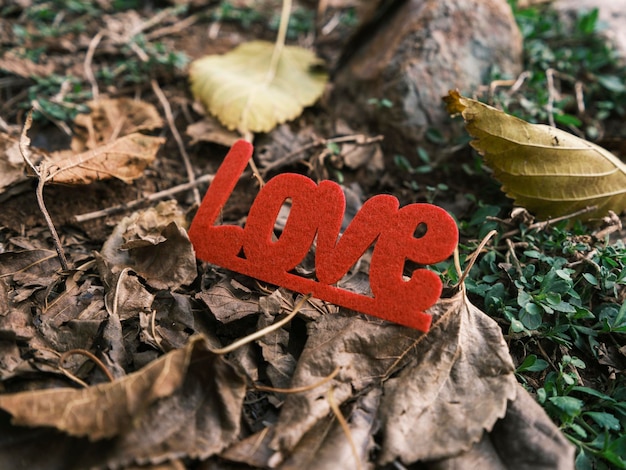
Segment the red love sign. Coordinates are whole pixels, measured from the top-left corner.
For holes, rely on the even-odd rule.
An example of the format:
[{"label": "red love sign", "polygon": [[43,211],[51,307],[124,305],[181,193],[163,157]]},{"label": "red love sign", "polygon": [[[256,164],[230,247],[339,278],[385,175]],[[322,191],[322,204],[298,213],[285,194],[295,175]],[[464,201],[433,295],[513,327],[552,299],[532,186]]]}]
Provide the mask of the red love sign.
[{"label": "red love sign", "polygon": [[[217,172],[189,229],[189,236],[198,258],[266,282],[316,297],[341,306],[426,332],[431,325],[431,316],[423,312],[437,302],[442,290],[442,283],[435,273],[426,269],[416,269],[408,280],[402,279],[406,259],[422,265],[437,263],[450,256],[458,242],[458,232],[455,222],[447,212],[435,205],[414,203],[400,208],[398,200],[391,195],[378,195],[367,200],[341,236],[340,230],[345,208],[345,198],[340,185],[330,181],[315,182],[307,177],[296,174],[281,174],[271,179],[259,192],[249,212],[245,227],[215,225],[216,220],[252,156],[253,148],[248,142],[240,140],[233,145]],[[353,293],[334,286],[375,242],[369,276],[373,297]],[[306,255],[317,238],[315,254],[316,280],[301,277],[291,272]],[[276,242],[272,240],[274,225],[281,207],[287,199],[291,199],[291,208],[284,230]],[[424,223],[426,227],[425,235],[415,238],[415,230]]]}]

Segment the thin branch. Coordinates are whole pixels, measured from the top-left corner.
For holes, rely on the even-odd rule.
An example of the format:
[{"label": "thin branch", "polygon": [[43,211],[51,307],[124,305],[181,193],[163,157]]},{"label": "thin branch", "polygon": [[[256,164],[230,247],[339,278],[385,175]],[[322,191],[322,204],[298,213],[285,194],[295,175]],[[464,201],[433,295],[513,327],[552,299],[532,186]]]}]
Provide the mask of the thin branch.
[{"label": "thin branch", "polygon": [[[134,209],[150,202],[163,199],[188,190],[205,183],[211,183],[216,176],[212,174],[208,174],[197,178],[194,182],[190,182],[175,186],[171,188],[151,194],[143,198],[137,199],[126,203],[100,210],[73,216],[73,222],[80,223],[118,213]],[[249,173],[245,173],[240,176],[240,179],[251,176]]]},{"label": "thin branch", "polygon": [[261,173],[265,176],[268,172],[297,161],[295,157],[304,152],[313,148],[324,146],[330,143],[354,143],[363,146],[378,142],[383,140],[385,136],[379,135],[372,137],[368,137],[362,134],[353,134],[355,135],[344,136],[327,139],[316,139],[309,143],[272,162],[263,168]]},{"label": "thin branch", "polygon": [[[194,182],[196,178],[190,160],[189,156],[186,150],[181,136],[177,129],[169,102],[156,80],[152,79],[151,81],[151,85],[160,102],[164,109],[167,121],[171,131],[176,141],[184,163],[187,174],[187,177],[190,183]],[[199,192],[196,186],[193,186],[193,191],[195,202],[199,205],[201,201]]]},{"label": "thin branch", "polygon": [[[561,221],[569,219],[592,211],[598,208],[596,207],[598,206],[592,205],[579,210],[572,213],[568,214],[555,218],[546,220],[546,221],[537,222],[529,226],[528,225],[528,230],[537,229],[542,230],[555,223]],[[502,239],[515,235],[520,232],[520,229],[514,229],[502,235]]]},{"label": "thin branch", "polygon": [[280,328],[291,321],[310,297],[310,295],[306,295],[295,305],[291,313],[283,319],[272,324],[233,343],[223,348],[209,350],[214,354],[219,355],[223,355],[233,351],[274,331]]},{"label": "thin branch", "polygon": [[277,388],[266,386],[258,385],[254,385],[254,389],[261,391],[273,392],[275,393],[292,394],[303,393],[307,391],[312,390],[319,387],[332,380],[336,376],[337,376],[341,369],[338,365],[329,375],[318,381],[312,384],[304,386],[292,388]]},{"label": "thin branch", "polygon": [[150,33],[146,33],[144,36],[147,41],[151,41],[167,35],[174,34],[185,30],[197,22],[198,22],[201,17],[201,14],[194,14],[172,25],[163,27]]},{"label": "thin branch", "polygon": [[94,36],[90,42],[85,58],[84,63],[84,72],[87,79],[91,85],[92,91],[92,96],[93,100],[97,100],[99,97],[99,90],[98,85],[93,72],[92,67],[93,58],[97,47],[104,36],[104,32],[100,31]]},{"label": "thin branch", "polygon": [[59,368],[64,370],[63,362],[71,355],[82,355],[87,357],[95,363],[103,372],[109,380],[110,382],[114,382],[115,378],[99,358],[89,351],[84,349],[73,349],[63,353],[59,359]]}]

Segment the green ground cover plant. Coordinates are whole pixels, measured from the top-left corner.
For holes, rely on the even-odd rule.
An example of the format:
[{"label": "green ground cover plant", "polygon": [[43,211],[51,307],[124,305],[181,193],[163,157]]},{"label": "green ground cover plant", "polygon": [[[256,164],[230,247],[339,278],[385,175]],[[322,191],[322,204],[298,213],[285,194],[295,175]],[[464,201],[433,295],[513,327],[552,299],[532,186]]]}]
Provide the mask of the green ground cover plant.
[{"label": "green ground cover plant", "polygon": [[[509,209],[505,204],[479,204],[473,215],[460,222],[462,237],[469,242],[460,244],[461,261],[470,256],[481,239],[491,230],[496,229],[498,234],[473,267],[465,281],[470,298],[501,324],[516,362],[518,380],[532,393],[577,449],[576,469],[626,468],[626,302],[626,245],[619,237],[597,233],[597,227],[567,220],[551,224],[500,220]],[[511,3],[524,38],[525,82],[517,91],[499,90],[493,95],[494,104],[530,122],[551,123],[592,141],[623,120],[626,107],[625,69],[614,50],[599,33],[598,11],[580,12],[574,21],[566,21],[549,7],[542,6],[521,10]],[[458,279],[451,264],[441,267],[453,285]],[[582,93],[586,108],[577,107],[577,89]],[[560,98],[550,97],[550,85]]]}]

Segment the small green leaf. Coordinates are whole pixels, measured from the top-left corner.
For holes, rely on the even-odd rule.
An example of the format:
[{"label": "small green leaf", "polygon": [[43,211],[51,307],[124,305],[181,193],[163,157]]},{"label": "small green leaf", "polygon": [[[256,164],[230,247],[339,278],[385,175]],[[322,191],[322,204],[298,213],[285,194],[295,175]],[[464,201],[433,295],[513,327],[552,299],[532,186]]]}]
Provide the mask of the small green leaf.
[{"label": "small green leaf", "polygon": [[588,416],[600,426],[607,430],[613,430],[617,431],[620,430],[621,426],[620,422],[613,414],[605,412],[586,412],[583,416]]},{"label": "small green leaf", "polygon": [[612,92],[617,93],[622,93],[626,90],[626,86],[624,83],[624,79],[614,75],[601,75],[597,77],[598,81],[603,87]]},{"label": "small green leaf", "polygon": [[599,284],[598,280],[597,279],[593,274],[589,273],[583,273],[583,276],[585,280],[587,280],[588,283],[594,286],[598,286]]},{"label": "small green leaf", "polygon": [[548,400],[555,406],[564,412],[568,415],[573,417],[578,416],[581,412],[584,404],[582,400],[573,397],[565,396],[549,397]]},{"label": "small green leaf", "polygon": [[537,372],[545,370],[549,364],[547,362],[541,359],[538,359],[536,355],[532,354],[527,356],[521,365],[518,367],[517,372]]}]

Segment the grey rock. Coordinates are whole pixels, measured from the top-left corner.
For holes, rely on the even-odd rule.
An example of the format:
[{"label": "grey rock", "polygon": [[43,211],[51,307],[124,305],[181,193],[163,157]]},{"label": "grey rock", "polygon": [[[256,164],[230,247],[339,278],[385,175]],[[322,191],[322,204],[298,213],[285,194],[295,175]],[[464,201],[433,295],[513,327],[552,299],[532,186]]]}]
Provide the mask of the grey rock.
[{"label": "grey rock", "polygon": [[[416,145],[422,141],[427,128],[437,128],[446,134],[450,132],[450,121],[440,100],[449,90],[458,88],[461,92],[471,93],[481,85],[488,83],[490,71],[495,67],[504,75],[515,77],[522,71],[522,39],[507,0],[409,0],[404,2],[396,2],[397,6],[372,32],[340,67],[336,74],[333,98],[340,115],[353,125],[367,125],[372,132],[384,133],[386,148],[414,160]],[[372,104],[372,99],[392,101],[391,107]]]}]

